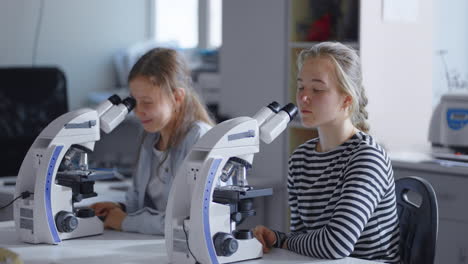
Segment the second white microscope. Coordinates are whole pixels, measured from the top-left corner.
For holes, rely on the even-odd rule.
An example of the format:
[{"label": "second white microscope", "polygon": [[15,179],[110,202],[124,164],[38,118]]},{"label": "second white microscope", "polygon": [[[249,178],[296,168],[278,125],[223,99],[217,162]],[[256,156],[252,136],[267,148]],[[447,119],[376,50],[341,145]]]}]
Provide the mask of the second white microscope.
[{"label": "second white microscope", "polygon": [[114,95],[94,109],[81,109],[64,114],[53,121],[40,133],[28,151],[22,163],[16,182],[15,197],[22,196],[14,205],[14,218],[16,231],[21,241],[35,244],[40,243],[57,244],[66,239],[99,234],[103,233],[103,224],[90,208],[75,208],[74,203],[97,195],[93,189],[95,180],[106,178],[113,175],[99,173],[88,168],[87,154],[94,149],[95,142],[100,139],[100,130],[109,133],[124,120],[125,116],[135,107],[135,100],[131,97],[121,100],[119,96]]},{"label": "second white microscope", "polygon": [[255,214],[252,201],[254,197],[272,195],[272,188],[256,189],[248,185],[247,179],[253,162],[254,154],[259,152],[260,139],[269,145],[287,126],[297,113],[297,108],[291,103],[280,109],[279,103],[274,102],[259,111],[254,117],[239,117],[220,123],[205,134],[194,146],[182,165],[173,182],[169,195],[165,219],[165,236],[168,257],[171,263],[181,264],[186,263],[227,263],[258,258],[262,256],[262,245],[253,235],[250,230],[237,230],[236,227],[247,217]]}]

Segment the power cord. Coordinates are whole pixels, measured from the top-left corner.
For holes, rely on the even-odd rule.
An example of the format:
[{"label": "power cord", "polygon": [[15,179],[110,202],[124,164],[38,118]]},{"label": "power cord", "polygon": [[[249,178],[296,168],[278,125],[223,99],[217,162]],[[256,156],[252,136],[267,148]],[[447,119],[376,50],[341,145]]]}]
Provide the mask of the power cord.
[{"label": "power cord", "polygon": [[0,210],[1,210],[8,207],[9,206],[18,199],[20,198],[25,199],[29,197],[33,194],[34,194],[34,193],[27,191],[25,191],[21,193],[21,195],[13,199],[12,201],[5,205],[1,207],[0,206]]},{"label": "power cord", "polygon": [[201,264],[201,263],[197,261],[197,260],[193,254],[189,246],[188,237],[185,227],[185,225],[186,224],[182,223],[183,230],[185,234],[187,247],[191,255],[195,261],[195,264]]}]

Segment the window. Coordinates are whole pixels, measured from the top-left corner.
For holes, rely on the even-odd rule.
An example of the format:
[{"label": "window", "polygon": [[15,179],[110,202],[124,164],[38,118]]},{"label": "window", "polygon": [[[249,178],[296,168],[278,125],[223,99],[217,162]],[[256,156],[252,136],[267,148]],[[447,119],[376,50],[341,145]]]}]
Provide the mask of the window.
[{"label": "window", "polygon": [[165,43],[169,43],[182,48],[192,48],[197,46],[198,40],[198,0],[173,0],[169,1],[165,0],[156,0],[155,9],[155,37],[158,42]]},{"label": "window", "polygon": [[209,48],[213,48],[220,47],[222,43],[222,0],[208,0],[209,2],[209,7],[210,17],[208,26],[209,28],[209,37],[208,46]]},{"label": "window", "polygon": [[154,0],[154,23],[155,23],[153,35],[156,40],[161,43],[165,43],[182,48],[218,48],[221,44],[222,14],[222,0]]}]

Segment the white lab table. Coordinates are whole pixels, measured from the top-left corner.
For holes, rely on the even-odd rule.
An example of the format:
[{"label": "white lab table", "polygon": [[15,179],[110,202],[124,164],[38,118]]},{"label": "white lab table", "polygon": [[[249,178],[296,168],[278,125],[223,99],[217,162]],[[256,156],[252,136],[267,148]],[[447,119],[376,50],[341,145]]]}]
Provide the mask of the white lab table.
[{"label": "white lab table", "polygon": [[[103,235],[93,236],[62,241],[59,245],[40,244],[36,245],[20,242],[16,235],[13,221],[0,222],[0,248],[6,248],[18,254],[25,264],[47,264],[74,263],[81,264],[85,261],[90,264],[97,263],[127,264],[134,263],[163,263],[168,263],[164,237],[124,232],[105,230]],[[298,264],[315,263],[338,264],[365,264],[373,262],[352,258],[348,258],[337,260],[322,260],[305,257],[283,249],[274,249],[261,259],[240,262],[244,264],[278,264],[287,263]],[[99,193],[97,197],[86,199],[78,205],[84,205],[102,201],[123,201],[125,192],[115,189],[128,186],[131,182],[96,182],[95,191]],[[0,190],[13,195],[15,186],[3,186]],[[3,181],[15,178],[5,178],[0,180],[0,184],[3,185]]]},{"label": "white lab table", "polygon": [[[17,239],[13,221],[7,221],[5,222],[0,222],[0,248],[6,248],[18,254],[25,264],[46,264],[51,263],[58,264],[62,263],[79,264],[85,262],[90,264],[95,263],[111,263],[113,264],[124,263],[128,264],[133,263],[159,263],[163,264],[168,262],[165,245],[164,237],[106,230],[103,235],[93,236],[62,241],[59,245],[52,245],[42,244],[34,245],[21,242]],[[352,258],[346,258],[338,260],[322,260],[305,257],[283,249],[274,249],[261,259],[240,262],[243,264],[275,264],[286,263],[299,264],[314,263],[337,264],[365,264],[373,262]]]}]

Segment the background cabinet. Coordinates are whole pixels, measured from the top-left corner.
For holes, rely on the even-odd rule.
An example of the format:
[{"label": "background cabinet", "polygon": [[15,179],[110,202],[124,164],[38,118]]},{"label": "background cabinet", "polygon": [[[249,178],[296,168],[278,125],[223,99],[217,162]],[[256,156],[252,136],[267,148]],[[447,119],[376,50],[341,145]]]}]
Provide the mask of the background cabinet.
[{"label": "background cabinet", "polygon": [[465,187],[468,186],[468,168],[456,167],[446,167],[430,162],[415,162],[404,160],[400,160],[392,155],[392,162],[394,173],[396,179],[403,177],[414,176],[419,176],[429,181],[433,187],[436,193],[438,203],[439,215],[439,224],[438,237],[436,251],[436,263],[448,263],[457,264],[468,263],[468,213],[466,209],[466,201],[468,201],[468,194]]},{"label": "background cabinet", "polygon": [[[296,89],[297,69],[296,60],[301,50],[309,48],[322,41],[338,41],[359,51],[359,0],[293,0],[291,1],[286,1],[288,37],[286,54],[287,56],[287,99],[292,102],[296,102]],[[298,117],[289,129],[288,146],[289,153],[292,153],[295,148],[309,139],[317,136],[317,130],[303,127]]]},{"label": "background cabinet", "polygon": [[[282,105],[295,101],[296,83],[296,57],[299,51],[325,39],[316,39],[325,34],[315,34],[311,28],[317,20],[324,16],[328,11],[332,13],[334,26],[326,33],[328,40],[339,40],[358,47],[358,20],[359,0],[224,0],[223,5],[223,45],[220,51],[220,71],[221,75],[220,112],[233,117],[254,115],[259,109],[273,101],[277,101]],[[286,184],[287,174],[287,161],[292,150],[305,141],[318,135],[314,129],[304,128],[297,119],[291,124],[289,129],[269,145],[261,144],[259,153],[255,156],[252,174],[249,178],[249,183],[254,186],[265,187],[273,187],[275,195],[256,202],[257,218],[246,222],[252,225],[261,223],[278,230],[288,231],[289,227]]]}]

